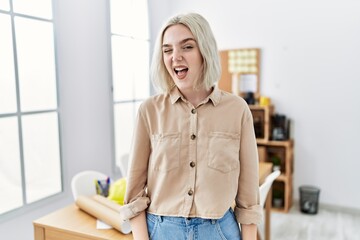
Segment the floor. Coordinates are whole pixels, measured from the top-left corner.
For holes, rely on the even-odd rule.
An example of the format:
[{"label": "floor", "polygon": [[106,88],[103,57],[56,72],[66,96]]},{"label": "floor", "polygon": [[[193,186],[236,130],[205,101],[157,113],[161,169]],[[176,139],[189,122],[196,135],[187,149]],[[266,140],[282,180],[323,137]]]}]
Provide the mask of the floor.
[{"label": "floor", "polygon": [[320,206],[317,214],[313,215],[305,214],[301,212],[297,204],[294,205],[288,214],[272,212],[271,219],[271,239],[274,240],[360,240],[360,211],[358,210],[351,211],[348,209],[338,209]]}]

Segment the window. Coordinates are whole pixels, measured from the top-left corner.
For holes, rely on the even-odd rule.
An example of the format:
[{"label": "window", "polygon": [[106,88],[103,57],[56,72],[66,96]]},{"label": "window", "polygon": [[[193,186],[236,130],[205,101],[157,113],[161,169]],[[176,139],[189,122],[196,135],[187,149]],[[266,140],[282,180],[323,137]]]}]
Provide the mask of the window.
[{"label": "window", "polygon": [[59,128],[59,117],[57,103],[57,89],[54,46],[54,32],[52,18],[52,0],[0,0],[0,135],[0,215],[53,195],[62,191]]},{"label": "window", "polygon": [[119,166],[120,158],[127,158],[130,148],[135,119],[138,107],[142,101],[150,95],[149,66],[149,36],[148,9],[147,0],[110,0],[111,47],[112,59],[112,74],[113,96],[114,119],[115,137],[115,151],[116,165]]}]

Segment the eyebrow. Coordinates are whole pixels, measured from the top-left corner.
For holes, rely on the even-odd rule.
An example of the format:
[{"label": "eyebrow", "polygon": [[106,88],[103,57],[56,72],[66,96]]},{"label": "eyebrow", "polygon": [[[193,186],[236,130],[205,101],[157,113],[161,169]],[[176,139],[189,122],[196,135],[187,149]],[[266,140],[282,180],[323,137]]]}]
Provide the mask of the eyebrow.
[{"label": "eyebrow", "polygon": [[[192,41],[196,42],[194,38],[186,38],[182,40],[178,43],[183,44],[189,41]],[[172,45],[168,44],[163,44],[162,47],[169,47]]]}]

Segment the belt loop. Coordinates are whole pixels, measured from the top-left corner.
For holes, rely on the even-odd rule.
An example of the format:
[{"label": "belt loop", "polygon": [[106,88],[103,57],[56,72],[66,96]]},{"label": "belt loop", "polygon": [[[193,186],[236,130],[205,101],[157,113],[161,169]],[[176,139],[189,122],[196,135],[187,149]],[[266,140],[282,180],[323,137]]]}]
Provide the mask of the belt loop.
[{"label": "belt loop", "polygon": [[230,206],[229,211],[232,213],[234,213],[234,211]]},{"label": "belt loop", "polygon": [[163,217],[160,215],[158,215],[158,221],[161,223],[163,221]]}]

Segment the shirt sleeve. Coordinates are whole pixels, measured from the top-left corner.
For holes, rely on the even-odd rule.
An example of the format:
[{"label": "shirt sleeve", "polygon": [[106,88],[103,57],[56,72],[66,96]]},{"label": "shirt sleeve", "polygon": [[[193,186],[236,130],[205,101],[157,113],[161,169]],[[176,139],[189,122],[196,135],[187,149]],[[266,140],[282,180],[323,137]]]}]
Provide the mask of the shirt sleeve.
[{"label": "shirt sleeve", "polygon": [[239,154],[240,162],[240,171],[238,189],[237,195],[235,200],[236,204],[234,212],[238,222],[242,224],[260,224],[262,217],[262,209],[260,205],[259,192],[258,153],[256,140],[251,112],[249,108],[246,108],[244,118],[241,129],[240,150]]},{"label": "shirt sleeve", "polygon": [[124,209],[123,216],[125,220],[130,219],[138,215],[148,207],[150,200],[146,192],[147,178],[148,164],[151,148],[148,126],[144,117],[143,118],[142,110],[143,104],[139,109],[136,120],[134,132],[133,137],[132,145],[129,156],[129,167],[127,177],[127,181],[126,192],[124,202]]}]

